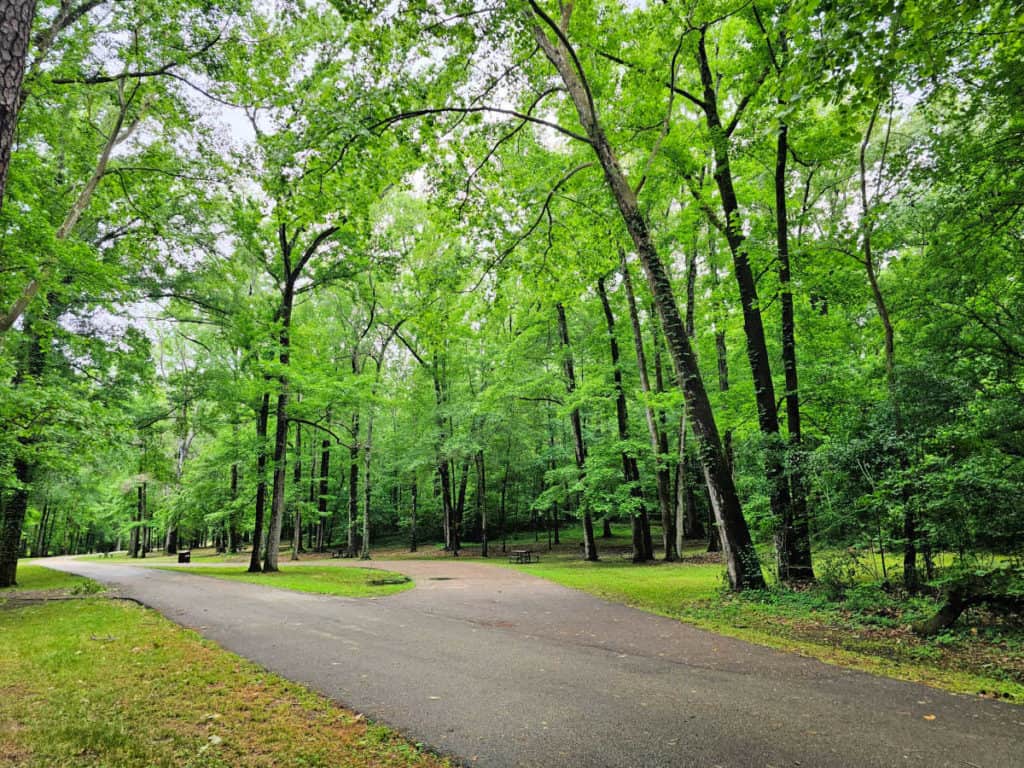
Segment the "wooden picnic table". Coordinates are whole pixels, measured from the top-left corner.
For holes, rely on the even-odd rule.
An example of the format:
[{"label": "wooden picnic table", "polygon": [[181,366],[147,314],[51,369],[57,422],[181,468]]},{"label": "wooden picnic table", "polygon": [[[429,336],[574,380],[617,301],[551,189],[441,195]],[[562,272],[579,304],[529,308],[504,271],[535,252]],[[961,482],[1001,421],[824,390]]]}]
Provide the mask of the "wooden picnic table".
[{"label": "wooden picnic table", "polygon": [[516,550],[512,550],[509,555],[509,562],[516,564],[527,564],[535,562],[539,562],[539,556],[535,555],[533,551],[528,549],[520,549]]}]

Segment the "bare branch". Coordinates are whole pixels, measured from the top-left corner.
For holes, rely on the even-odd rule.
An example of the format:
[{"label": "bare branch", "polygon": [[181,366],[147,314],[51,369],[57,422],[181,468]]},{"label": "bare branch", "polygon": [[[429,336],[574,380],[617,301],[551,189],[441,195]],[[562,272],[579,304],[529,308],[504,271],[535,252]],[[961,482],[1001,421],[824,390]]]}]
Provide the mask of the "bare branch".
[{"label": "bare branch", "polygon": [[[656,79],[656,76],[636,63],[630,62],[616,55],[603,51],[597,50],[596,54],[601,57]],[[705,102],[693,94],[677,85],[673,80],[669,82],[663,82],[663,85],[675,93],[685,98],[703,110],[705,107]],[[688,30],[683,36],[684,37],[692,30]]]}]

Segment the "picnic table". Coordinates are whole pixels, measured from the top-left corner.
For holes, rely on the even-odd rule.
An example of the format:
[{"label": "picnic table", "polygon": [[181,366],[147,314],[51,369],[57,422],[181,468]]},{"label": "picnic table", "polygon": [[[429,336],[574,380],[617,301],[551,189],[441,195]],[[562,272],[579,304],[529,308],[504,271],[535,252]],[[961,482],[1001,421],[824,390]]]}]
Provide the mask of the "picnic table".
[{"label": "picnic table", "polygon": [[518,550],[512,550],[509,555],[509,562],[515,564],[527,564],[537,562],[541,559],[532,550],[524,549],[520,549]]}]

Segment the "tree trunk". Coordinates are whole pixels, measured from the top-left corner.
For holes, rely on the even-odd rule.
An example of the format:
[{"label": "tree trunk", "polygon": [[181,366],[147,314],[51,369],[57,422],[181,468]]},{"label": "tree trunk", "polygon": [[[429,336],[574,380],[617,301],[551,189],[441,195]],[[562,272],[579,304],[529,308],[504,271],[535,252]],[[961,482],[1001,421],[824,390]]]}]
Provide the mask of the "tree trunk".
[{"label": "tree trunk", "polygon": [[775,522],[778,566],[781,577],[789,572],[789,564],[793,559],[793,542],[785,533],[792,514],[790,493],[784,465],[784,449],[781,442],[774,387],[756,284],[747,253],[738,201],[733,182],[728,144],[728,136],[719,116],[717,92],[706,49],[706,28],[701,28],[697,46],[698,62],[703,90],[703,109],[712,140],[714,159],[713,175],[718,190],[724,217],[724,234],[732,256],[733,270],[739,289],[748,357],[754,385],[759,427],[765,439],[764,467],[769,490],[769,500]]},{"label": "tree trunk", "polygon": [[590,93],[571,62],[576,59],[561,40],[553,44],[540,27],[534,26],[534,37],[560,75],[577,109],[579,116],[638,254],[659,312],[662,330],[676,366],[680,386],[684,394],[696,437],[713,508],[721,528],[729,578],[732,589],[763,588],[765,584],[731,475],[726,465],[720,439],[696,358],[687,337],[670,282],[650,236],[647,222],[639,208],[634,191],[629,185],[591,106]]},{"label": "tree trunk", "polygon": [[[135,559],[139,557],[140,531],[140,513],[141,503],[138,499],[130,517],[131,521],[131,529],[129,535],[128,553],[130,558]],[[137,490],[137,494],[141,496],[141,486]]]},{"label": "tree trunk", "polygon": [[27,511],[29,496],[28,490],[32,479],[32,468],[29,462],[16,455],[14,462],[15,477],[21,487],[13,491],[5,507],[0,530],[0,587],[8,587],[15,586],[22,528]]},{"label": "tree trunk", "polygon": [[505,474],[502,475],[502,490],[498,504],[498,524],[501,529],[502,541],[502,554],[504,555],[508,550],[505,539],[507,528],[505,524],[505,502],[508,497],[509,477],[510,464],[506,459],[505,466]]},{"label": "tree trunk", "polygon": [[[299,560],[302,538],[302,519],[299,500],[296,493],[295,505],[293,516],[292,548],[290,556],[290,560],[294,561]],[[293,473],[293,484],[297,491],[302,481],[301,442],[301,424],[295,423],[295,457]]]},{"label": "tree trunk", "polygon": [[778,268],[781,295],[782,353],[785,374],[787,426],[789,438],[789,476],[791,505],[783,511],[783,517],[776,531],[776,552],[786,554],[778,558],[779,578],[785,582],[808,581],[814,579],[809,533],[806,484],[801,461],[802,441],[795,335],[795,324],[789,252],[788,220],[786,194],[786,170],[788,154],[788,127],[783,122],[778,130],[775,177]]},{"label": "tree trunk", "polygon": [[173,555],[177,553],[178,531],[176,525],[169,525],[169,526],[166,532],[164,550],[166,555]]},{"label": "tree trunk", "polygon": [[249,568],[248,573],[261,573],[261,555],[266,498],[266,473],[267,455],[266,446],[268,433],[270,394],[267,390],[262,396],[260,409],[257,416],[257,479],[255,503],[255,519]]},{"label": "tree trunk", "polygon": [[477,505],[477,515],[480,522],[481,538],[481,557],[489,557],[488,546],[487,512],[486,503],[486,478],[484,457],[484,453],[481,449],[476,455],[477,481],[476,495]]},{"label": "tree trunk", "polygon": [[[43,510],[36,531],[35,541],[33,545],[32,552],[33,557],[45,556],[43,549],[43,544],[47,523],[51,513],[51,509],[48,498],[44,503]],[[0,519],[2,521],[4,513],[0,507]]]},{"label": "tree trunk", "polygon": [[17,120],[22,98],[22,86],[30,37],[35,16],[36,0],[5,0],[0,9],[0,208],[3,203],[9,164],[13,145]]},{"label": "tree trunk", "polygon": [[[565,375],[567,392],[571,398],[576,389],[576,379],[565,312],[563,304],[559,301],[556,305],[560,343],[563,349],[563,370]],[[581,484],[585,477],[586,450],[583,436],[581,416],[578,407],[574,407],[570,415],[576,464]],[[584,558],[589,561],[595,561],[599,559],[593,528],[593,524],[588,501],[582,493],[581,500],[583,508],[583,532]],[[610,535],[607,521],[605,521],[606,529]]]},{"label": "tree trunk", "polygon": [[[310,512],[314,509],[318,509],[317,505],[318,499],[317,468],[316,446],[314,441],[310,440],[309,451],[309,476],[307,502]],[[307,539],[304,551],[310,552],[315,551],[316,545],[313,539],[318,526],[322,519],[318,513],[315,517],[310,513],[308,520],[304,523],[307,534]]]},{"label": "tree trunk", "polygon": [[461,539],[463,531],[463,524],[466,494],[468,482],[469,461],[464,460],[461,465],[461,473],[459,481],[459,486],[452,526],[453,530],[453,555],[458,556],[461,545]]},{"label": "tree trunk", "polygon": [[323,439],[321,446],[319,492],[317,501],[319,518],[316,535],[315,549],[318,553],[326,550],[325,530],[328,513],[330,446],[329,440]]},{"label": "tree trunk", "polygon": [[279,360],[281,371],[278,377],[279,387],[276,408],[276,424],[273,461],[274,465],[271,513],[266,552],[263,565],[264,572],[277,572],[281,535],[284,516],[288,419],[289,385],[287,373],[290,362],[290,327],[294,297],[294,279],[290,271],[288,256],[289,248],[284,244],[285,264],[289,272],[282,293],[282,300],[279,318],[281,325],[279,340]]},{"label": "tree trunk", "polygon": [[441,489],[445,551],[455,551],[457,547],[456,539],[457,535],[454,523],[454,507],[452,499],[452,482],[449,462],[444,457],[439,455],[437,464],[437,468]]},{"label": "tree trunk", "polygon": [[[893,410],[895,432],[901,439],[904,434],[904,428],[896,374],[895,341],[894,328],[888,306],[879,284],[873,252],[872,200],[868,196],[867,162],[866,154],[881,105],[879,103],[873,111],[860,146],[859,156],[863,262],[877,312],[883,328],[884,355],[887,387]],[[905,483],[901,490],[904,517],[903,524],[903,578],[906,589],[913,593],[919,589],[920,583],[917,567],[917,533],[916,513],[910,501],[911,494],[909,485]],[[906,471],[908,463],[905,455],[900,458],[900,469]],[[888,143],[891,119],[884,142]]]},{"label": "tree trunk", "polygon": [[363,450],[364,472],[364,499],[362,521],[362,543],[360,556],[361,560],[370,560],[369,522],[371,501],[371,469],[372,447],[373,412],[371,403],[367,420],[366,438]]},{"label": "tree trunk", "polygon": [[281,388],[278,394],[276,409],[276,424],[273,462],[274,466],[271,514],[267,540],[267,546],[263,564],[263,572],[275,572],[279,570],[278,561],[284,513],[287,441],[287,424],[288,396],[286,378],[282,375],[279,380]]},{"label": "tree trunk", "polygon": [[642,492],[637,460],[625,449],[628,439],[628,411],[622,381],[618,345],[615,333],[615,324],[607,294],[604,278],[599,278],[597,282],[598,292],[604,312],[608,333],[616,399],[616,413],[618,436],[622,448],[621,453],[624,481],[629,488],[630,494],[638,508],[631,516],[633,550],[632,559],[634,563],[646,562],[654,558],[649,544],[650,540],[650,527]]},{"label": "tree trunk", "polygon": [[239,528],[239,512],[234,506],[239,497],[239,466],[238,462],[234,462],[231,466],[231,483],[230,487],[231,503],[231,511],[227,518],[227,551],[232,554],[239,552],[239,545],[242,540],[242,532]]},{"label": "tree trunk", "polygon": [[147,486],[145,482],[142,482],[138,490],[138,511],[140,526],[141,543],[139,556],[144,559],[150,547],[150,530],[147,521]]},{"label": "tree trunk", "polygon": [[[12,586],[16,584],[17,563],[21,549],[21,542],[24,523],[28,508],[31,487],[35,474],[35,466],[25,454],[30,452],[35,439],[31,437],[19,437],[13,463],[18,487],[12,491],[3,512],[0,524],[0,587]],[[27,348],[24,355],[20,355],[13,385],[17,388],[27,379],[38,380],[45,371],[46,359],[41,340],[30,317],[26,317],[24,335]],[[6,38],[7,29],[2,34]]]},{"label": "tree trunk", "polygon": [[[44,556],[48,555],[57,515],[55,511],[50,511],[48,527],[44,528],[41,550]],[[115,549],[120,551],[120,537],[118,536]]]},{"label": "tree trunk", "polygon": [[359,415],[356,411],[352,417],[352,428],[353,442],[349,452],[349,480],[348,513],[346,556],[351,557],[357,556],[356,535],[356,527],[358,516],[359,499],[358,495],[359,481],[359,465],[360,451],[359,442],[360,424]]},{"label": "tree trunk", "polygon": [[417,536],[418,486],[416,477],[414,477],[411,486],[411,508],[410,531],[410,543],[409,552],[416,552],[418,547]]},{"label": "tree trunk", "polygon": [[[654,409],[650,403],[651,389],[647,368],[640,322],[630,273],[625,253],[620,249],[620,259],[640,378],[641,389],[645,397],[645,412],[651,444],[657,467],[656,480],[656,488],[662,521],[664,556],[665,561],[678,561],[678,553],[670,494],[670,480],[666,463],[667,457],[667,438],[658,426]],[[656,330],[652,329],[655,341],[656,376],[660,393],[662,387],[661,369]]]}]

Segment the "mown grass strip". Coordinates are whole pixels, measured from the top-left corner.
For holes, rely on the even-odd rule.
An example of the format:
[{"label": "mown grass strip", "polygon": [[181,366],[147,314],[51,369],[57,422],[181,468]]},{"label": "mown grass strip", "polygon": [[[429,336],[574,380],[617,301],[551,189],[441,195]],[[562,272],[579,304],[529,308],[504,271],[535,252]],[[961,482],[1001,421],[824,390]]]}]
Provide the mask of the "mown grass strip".
[{"label": "mown grass strip", "polygon": [[221,567],[170,567],[160,566],[161,569],[241,582],[257,584],[302,592],[351,597],[375,597],[389,595],[412,588],[413,582],[401,574],[378,569],[336,566],[286,565],[277,573],[248,573],[242,566]]},{"label": "mown grass strip", "polygon": [[18,567],[16,577],[16,586],[0,589],[0,602],[7,595],[18,592],[63,590],[86,593],[99,591],[103,588],[92,580],[79,576],[55,570],[39,565],[21,563]]},{"label": "mown grass strip", "polygon": [[84,599],[0,611],[0,764],[19,768],[54,766],[140,768],[193,766],[207,768],[269,768],[276,766],[379,768],[440,767],[449,763],[425,752],[383,727],[374,725],[306,689],[267,672],[137,605],[100,599]]}]

